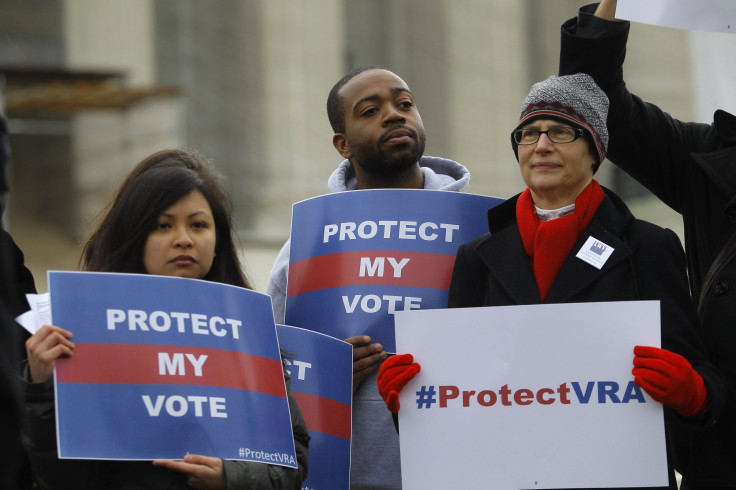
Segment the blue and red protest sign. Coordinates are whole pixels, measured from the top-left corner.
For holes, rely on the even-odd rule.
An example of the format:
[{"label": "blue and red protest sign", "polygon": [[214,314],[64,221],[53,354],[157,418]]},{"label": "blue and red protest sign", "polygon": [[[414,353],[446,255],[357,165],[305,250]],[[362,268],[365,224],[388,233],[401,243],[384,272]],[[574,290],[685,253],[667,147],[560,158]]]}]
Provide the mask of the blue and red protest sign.
[{"label": "blue and red protest sign", "polygon": [[73,332],[74,353],[71,358],[57,360],[55,374],[56,413],[59,456],[63,458],[96,459],[179,459],[188,453],[296,467],[294,441],[280,355],[269,297],[246,289],[205,281],[153,275],[52,272],[48,273],[53,323]]},{"label": "blue and red protest sign", "polygon": [[373,342],[380,342],[388,352],[395,352],[395,345],[392,316],[394,312],[418,309],[445,308],[456,253],[459,246],[487,232],[487,210],[503,201],[497,198],[456,192],[400,189],[383,189],[336,193],[309,199],[293,205],[291,247],[285,318],[285,323],[321,332],[340,339],[362,334],[370,335]]},{"label": "blue and red protest sign", "polygon": [[277,325],[278,338],[289,364],[288,370],[291,377],[291,388],[302,413],[311,438],[309,445],[309,470],[307,479],[302,484],[302,489],[347,489],[349,485],[352,395],[352,367],[353,359],[352,346],[344,341],[316,332],[291,326]]}]

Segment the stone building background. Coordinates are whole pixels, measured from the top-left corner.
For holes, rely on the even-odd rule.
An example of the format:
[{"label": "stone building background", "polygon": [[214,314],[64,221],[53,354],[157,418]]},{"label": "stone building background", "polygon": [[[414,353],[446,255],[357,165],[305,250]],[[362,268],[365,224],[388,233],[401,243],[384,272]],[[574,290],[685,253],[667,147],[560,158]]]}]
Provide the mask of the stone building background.
[{"label": "stone building background", "polygon": [[[574,15],[584,2],[569,0],[153,0],[0,0],[0,73],[5,74],[0,92],[10,123],[14,159],[9,173],[11,188],[6,224],[24,250],[42,291],[47,268],[73,269],[90,226],[122,176],[145,155],[168,146],[195,149],[212,159],[227,178],[236,206],[235,214],[247,264],[259,290],[264,290],[273,256],[289,234],[291,203],[327,192],[326,179],[341,159],[333,147],[325,109],[326,93],[345,72],[363,64],[380,64],[400,74],[413,90],[427,131],[426,154],[446,157],[464,163],[472,173],[470,192],[507,198],[524,188],[508,138],[518,116],[520,103],[533,83],[557,72],[560,22]],[[715,107],[727,108],[734,96],[717,84],[730,80],[727,60],[736,38],[726,34],[706,34],[637,24],[633,25],[625,76],[633,91],[683,119],[709,121]],[[602,183],[621,193],[638,216],[682,232],[679,218],[608,163],[596,176]]]}]

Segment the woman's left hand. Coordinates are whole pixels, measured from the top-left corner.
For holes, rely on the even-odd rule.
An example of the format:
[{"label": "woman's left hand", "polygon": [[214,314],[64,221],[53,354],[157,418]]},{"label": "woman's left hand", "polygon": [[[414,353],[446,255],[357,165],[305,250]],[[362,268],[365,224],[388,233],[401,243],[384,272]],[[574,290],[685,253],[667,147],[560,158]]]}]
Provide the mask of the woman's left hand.
[{"label": "woman's left hand", "polygon": [[223,463],[220,458],[209,457],[200,455],[191,454],[187,454],[182,461],[166,460],[157,460],[153,461],[154,465],[166,468],[186,474],[188,485],[195,489],[208,490],[222,490],[226,489],[226,482]]}]

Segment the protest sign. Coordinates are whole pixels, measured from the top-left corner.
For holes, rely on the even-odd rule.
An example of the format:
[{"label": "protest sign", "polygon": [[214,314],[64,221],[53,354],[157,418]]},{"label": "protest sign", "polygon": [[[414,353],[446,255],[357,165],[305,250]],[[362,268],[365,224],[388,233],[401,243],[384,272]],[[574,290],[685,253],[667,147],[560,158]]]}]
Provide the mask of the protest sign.
[{"label": "protest sign", "polygon": [[308,477],[302,484],[302,490],[349,489],[352,391],[352,368],[353,360],[352,345],[324,334],[291,326],[277,325],[277,331],[280,344],[288,360],[292,391],[300,408],[311,438],[309,444],[309,466]]},{"label": "protest sign", "polygon": [[661,26],[706,31],[736,33],[736,3],[732,0],[648,0],[644,2],[637,0],[617,0],[616,18]]},{"label": "protest sign", "polygon": [[634,345],[660,346],[660,307],[657,301],[536,305],[397,312],[396,319],[397,349],[413,354],[422,371],[401,391],[399,419],[403,489],[407,490],[431,488],[594,488],[667,486],[668,474],[662,405],[654,401],[633,382],[632,365]]},{"label": "protest sign", "polygon": [[446,307],[450,280],[458,246],[488,232],[487,211],[503,200],[485,196],[446,191],[383,189],[336,193],[318,197],[297,203],[293,206],[290,260],[285,317],[285,323],[320,332],[341,339],[361,334],[371,335],[372,341],[381,343],[388,352],[395,352],[392,315],[395,311]]},{"label": "protest sign", "polygon": [[188,453],[296,467],[295,449],[279,349],[269,296],[245,289],[201,280],[133,274],[50,272],[48,279],[53,323],[73,332],[74,356],[57,360],[55,372],[56,415],[59,457],[64,458],[97,459],[179,459]]}]

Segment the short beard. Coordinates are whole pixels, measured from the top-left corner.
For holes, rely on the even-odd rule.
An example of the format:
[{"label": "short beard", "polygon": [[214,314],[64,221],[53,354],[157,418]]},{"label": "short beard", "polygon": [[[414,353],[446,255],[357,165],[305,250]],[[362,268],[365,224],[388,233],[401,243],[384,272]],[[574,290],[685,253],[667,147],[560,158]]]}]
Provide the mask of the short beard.
[{"label": "short beard", "polygon": [[417,135],[416,144],[411,150],[391,153],[380,150],[368,149],[359,145],[354,145],[349,139],[348,141],[353,153],[353,160],[367,173],[383,177],[400,175],[409,169],[417,163],[423,155],[425,148],[426,140],[426,136],[423,131],[419,132],[414,131]]}]

